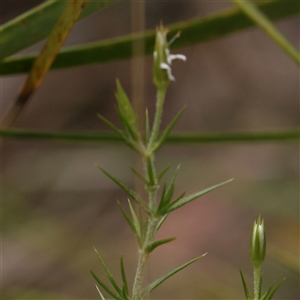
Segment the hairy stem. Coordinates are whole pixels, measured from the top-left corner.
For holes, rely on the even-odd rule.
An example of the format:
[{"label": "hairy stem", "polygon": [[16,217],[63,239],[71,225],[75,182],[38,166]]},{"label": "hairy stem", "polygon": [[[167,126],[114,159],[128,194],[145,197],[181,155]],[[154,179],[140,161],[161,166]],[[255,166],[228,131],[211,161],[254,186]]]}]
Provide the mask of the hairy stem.
[{"label": "hairy stem", "polygon": [[254,300],[259,300],[260,298],[260,292],[261,288],[260,286],[261,278],[261,273],[260,266],[255,266],[254,269]]}]

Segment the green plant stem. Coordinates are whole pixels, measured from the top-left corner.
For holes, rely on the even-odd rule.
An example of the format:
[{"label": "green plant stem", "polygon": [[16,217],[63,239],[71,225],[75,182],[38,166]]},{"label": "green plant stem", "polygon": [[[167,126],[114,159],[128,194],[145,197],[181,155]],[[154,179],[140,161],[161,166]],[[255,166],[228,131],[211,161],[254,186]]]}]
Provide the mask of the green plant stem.
[{"label": "green plant stem", "polygon": [[[145,238],[139,250],[138,264],[134,281],[132,295],[132,300],[141,300],[143,296],[142,293],[142,286],[145,268],[149,254],[146,249],[148,245],[154,242],[156,232],[159,219],[156,215],[156,210],[157,192],[158,188],[156,175],[154,163],[154,154],[152,154],[150,158],[151,172],[154,176],[154,180],[153,184],[149,185],[147,188],[148,197],[150,212],[148,216],[148,220],[147,225]],[[148,174],[150,173],[149,166],[147,162],[147,158],[144,158],[143,164],[144,162],[146,176],[148,176],[148,180],[150,181]]]},{"label": "green plant stem", "polygon": [[150,150],[151,152],[151,148],[154,144],[158,135],[163,111],[163,106],[166,92],[166,88],[159,88],[157,93],[156,110],[155,117],[151,134],[148,147]]},{"label": "green plant stem", "polygon": [[254,266],[254,300],[259,300],[260,298],[260,291],[261,273],[260,266]]}]

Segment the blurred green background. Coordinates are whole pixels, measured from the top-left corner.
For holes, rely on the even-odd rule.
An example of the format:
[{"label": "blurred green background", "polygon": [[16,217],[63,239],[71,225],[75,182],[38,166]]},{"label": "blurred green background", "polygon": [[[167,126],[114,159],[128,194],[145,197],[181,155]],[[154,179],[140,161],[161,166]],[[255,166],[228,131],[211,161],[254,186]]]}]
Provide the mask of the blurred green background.
[{"label": "blurred green background", "polygon": [[[117,206],[117,200],[126,203],[126,195],[94,167],[95,162],[130,186],[138,185],[128,167],[136,164],[135,154],[121,144],[10,140],[2,140],[2,299],[99,299],[93,279],[89,273],[90,267],[104,280],[104,273],[93,250],[95,246],[111,269],[117,273],[119,256],[123,253],[126,270],[133,277],[136,263],[137,245]],[[252,270],[249,258],[249,238],[254,221],[260,213],[265,220],[267,235],[267,256],[264,266],[264,287],[287,277],[274,299],[299,299],[299,144],[295,142],[262,143],[168,144],[158,152],[156,161],[159,170],[171,163],[171,170],[166,177],[181,163],[176,189],[178,195],[185,191],[192,193],[231,178],[236,178],[233,182],[174,212],[161,229],[159,238],[177,236],[177,240],[156,250],[151,258],[147,276],[150,281],[190,259],[207,252],[207,256],[167,281],[151,295],[151,299],[245,299],[238,269],[243,269],[247,281],[251,284]],[[171,84],[167,95],[163,126],[187,103],[185,112],[173,131],[223,132],[236,131],[258,131],[299,127],[299,68],[281,50],[258,29],[250,29],[213,41],[174,51],[187,55],[187,62],[173,63],[176,82]],[[129,95],[132,91],[130,60],[50,72],[26,109],[13,126],[17,128],[48,130],[83,130],[102,131],[108,128],[95,116],[98,112],[118,125],[115,109],[115,78],[119,78]],[[78,23],[70,34],[66,44],[72,45],[131,33],[131,2],[120,1]],[[146,1],[146,29],[153,29],[161,20],[167,24],[209,14],[231,6],[230,1],[174,1],[166,2]],[[26,75],[1,78],[2,116],[8,112]],[[10,1],[4,1],[2,5],[2,24],[43,1]],[[151,79],[152,57],[145,57],[145,104],[153,115],[156,92]],[[275,23],[294,45],[299,44],[299,17],[295,16]],[[24,52],[40,49],[42,42]]]}]

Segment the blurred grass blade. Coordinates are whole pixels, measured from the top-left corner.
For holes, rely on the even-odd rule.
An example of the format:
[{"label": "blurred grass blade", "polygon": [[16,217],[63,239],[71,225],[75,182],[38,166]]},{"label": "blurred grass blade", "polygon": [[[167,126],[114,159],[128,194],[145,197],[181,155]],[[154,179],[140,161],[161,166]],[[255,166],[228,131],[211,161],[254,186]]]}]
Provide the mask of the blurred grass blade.
[{"label": "blurred grass blade", "polygon": [[195,262],[206,255],[207,254],[204,254],[174,269],[156,280],[152,283],[146,288],[145,293],[147,294],[153,290],[170,277],[177,273],[178,272],[185,268],[191,264]]},{"label": "blurred grass blade", "polygon": [[167,208],[168,209],[166,209],[168,213],[177,209],[183,206],[200,197],[212,191],[217,188],[226,184],[232,181],[234,179],[231,179],[226,181],[201,191],[193,194],[184,198],[182,198],[178,201],[171,202]]},{"label": "blurred grass blade", "polygon": [[[242,1],[238,0],[230,0],[234,3],[251,19],[276,43],[300,66],[300,55],[296,48],[287,40],[285,36],[281,34],[281,33],[273,24],[259,9],[256,4],[251,1],[247,0]],[[298,0],[298,6],[300,6],[300,2]]]},{"label": "blurred grass blade", "polygon": [[[25,13],[11,20],[0,27],[1,36],[0,37],[1,60],[42,40],[48,36],[54,26],[57,22],[59,17],[65,8],[68,1],[54,0],[48,0]],[[99,0],[95,1],[89,1],[80,16],[80,19],[85,18],[97,11],[116,1],[114,0]]]},{"label": "blurred grass blade", "polygon": [[86,4],[88,0],[69,0],[67,5],[47,40],[40,54],[36,58],[26,81],[19,94],[16,102],[4,120],[3,125],[5,127],[9,127],[15,120],[21,112],[28,101],[31,94],[35,92],[42,82],[51,65],[70,32]]},{"label": "blurred grass blade", "polygon": [[[173,133],[166,139],[166,143],[181,144],[190,144],[194,143],[198,144],[203,143],[265,143],[299,142],[300,138],[300,133],[299,128],[290,128],[292,129],[264,132],[216,132],[207,133],[189,132]],[[43,140],[70,141],[75,142],[119,142],[123,141],[123,138],[117,135],[106,132],[76,131],[48,132],[50,131],[36,131],[20,129],[6,129],[4,130],[0,130],[0,137],[9,139],[38,140],[42,141]],[[168,171],[168,167],[159,174],[160,180],[163,174],[163,171]]]},{"label": "blurred grass blade", "polygon": [[131,203],[129,199],[128,198],[128,203],[132,217],[133,223],[135,227],[139,237],[140,235],[141,237],[141,230],[139,221],[137,216]]},{"label": "blurred grass blade", "polygon": [[[58,56],[52,66],[53,69],[59,69],[97,63],[105,63],[118,60],[128,59],[132,57],[132,44],[139,41],[145,42],[145,54],[152,54],[154,46],[155,30],[142,33],[130,35],[83,45],[64,48]],[[169,36],[173,36],[180,31],[181,35],[180,39],[175,40],[170,47],[177,48],[194,45],[203,42],[219,38],[226,35],[248,28],[252,27],[256,24],[250,19],[238,8],[233,8],[216,13],[204,18],[203,17],[183,22],[168,25],[169,31]],[[298,1],[282,1],[273,0],[265,2],[258,3],[258,8],[271,20],[276,20],[296,14],[300,12],[300,6]],[[26,73],[29,71],[35,57],[35,54],[21,56],[11,57],[0,63],[0,74],[3,75]]]}]

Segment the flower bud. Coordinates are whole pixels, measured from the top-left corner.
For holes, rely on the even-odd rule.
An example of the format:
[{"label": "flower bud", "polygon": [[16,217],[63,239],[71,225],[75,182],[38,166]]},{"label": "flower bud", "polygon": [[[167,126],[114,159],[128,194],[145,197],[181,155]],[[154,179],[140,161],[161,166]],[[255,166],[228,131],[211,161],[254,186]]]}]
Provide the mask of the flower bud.
[{"label": "flower bud", "polygon": [[172,60],[177,59],[186,60],[186,56],[179,54],[175,55],[171,55],[169,49],[169,45],[167,41],[167,37],[166,37],[168,30],[164,28],[162,24],[156,29],[156,36],[154,52],[153,75],[154,84],[159,88],[166,88],[171,81],[175,81],[174,75],[173,77],[171,67]]},{"label": "flower bud", "polygon": [[254,223],[250,244],[250,258],[252,262],[252,264],[256,267],[260,266],[263,262],[265,257],[266,251],[266,236],[264,226],[264,220],[259,216],[256,223],[256,220]]}]

